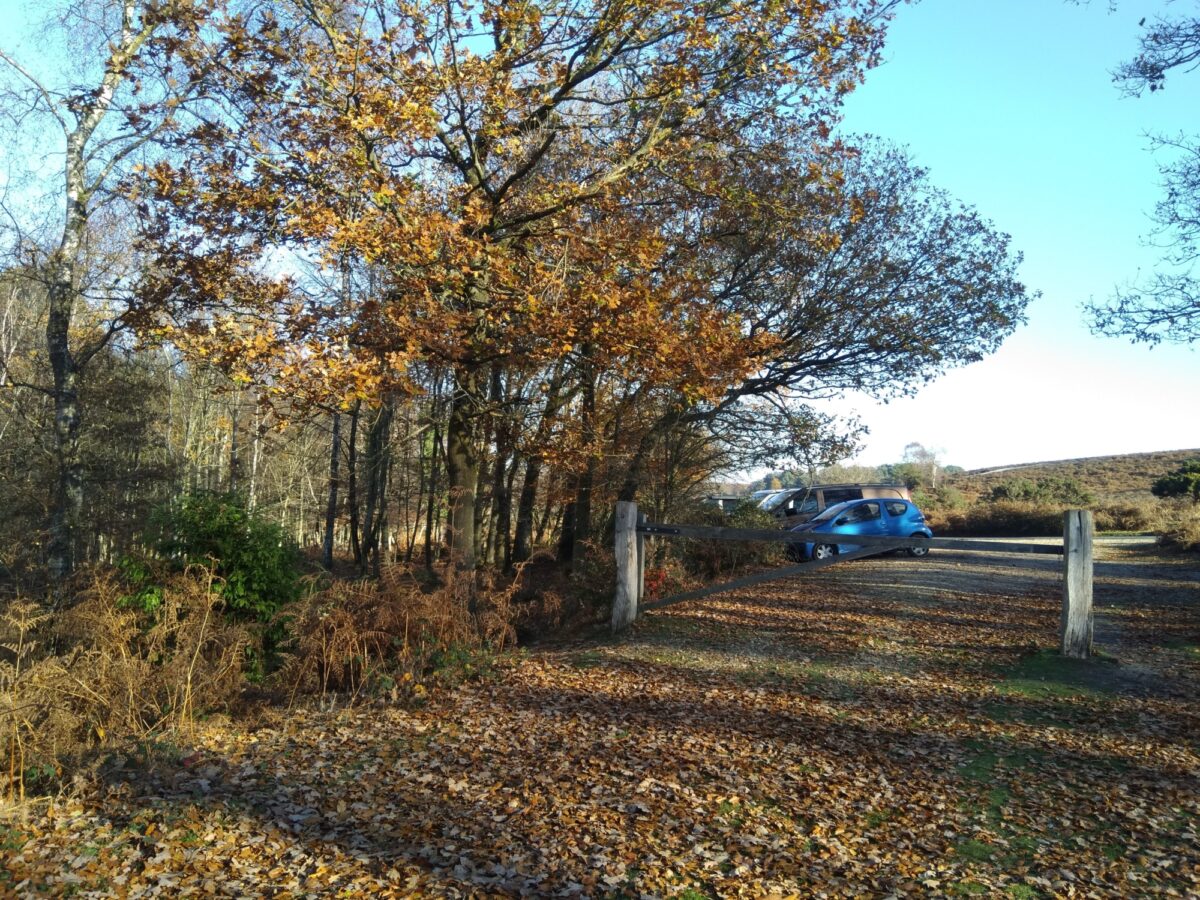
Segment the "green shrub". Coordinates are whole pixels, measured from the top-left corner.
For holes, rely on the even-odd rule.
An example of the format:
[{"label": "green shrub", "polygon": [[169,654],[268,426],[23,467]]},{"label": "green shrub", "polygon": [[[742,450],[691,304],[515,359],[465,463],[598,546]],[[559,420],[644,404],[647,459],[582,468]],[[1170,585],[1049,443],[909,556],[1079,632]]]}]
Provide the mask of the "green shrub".
[{"label": "green shrub", "polygon": [[966,499],[962,492],[953,487],[944,486],[936,488],[919,488],[912,493],[913,502],[924,512],[929,515],[931,511],[938,511],[947,512],[965,509],[968,504]]},{"label": "green shrub", "polygon": [[298,551],[280,527],[248,508],[244,498],[237,495],[198,492],[184,496],[181,500],[157,512],[152,526],[156,532],[153,542],[155,549],[181,568],[191,565],[211,565],[221,582],[218,590],[231,617],[242,621],[269,622],[285,604],[299,598],[300,590]]},{"label": "green shrub", "polygon": [[1151,492],[1156,496],[1165,498],[1174,497],[1189,497],[1195,502],[1200,502],[1200,460],[1189,460],[1182,464],[1179,469],[1156,480],[1151,487]]},{"label": "green shrub", "polygon": [[1063,531],[1063,509],[1056,505],[1009,501],[997,501],[975,505],[963,512],[949,513],[939,520],[935,519],[931,526],[936,534],[967,536],[1060,536]]},{"label": "green shrub", "polygon": [[1164,505],[1156,501],[1110,503],[1097,506],[1094,510],[1096,531],[1119,531],[1136,532],[1159,531],[1165,527],[1167,515]]},{"label": "green shrub", "polygon": [[994,486],[988,496],[991,502],[1019,502],[1033,504],[1063,504],[1064,508],[1088,506],[1095,499],[1075,478],[1063,476],[1049,476],[1034,480],[1020,477],[1006,480]]},{"label": "green shrub", "polygon": [[1200,552],[1200,504],[1181,497],[1171,500],[1155,502],[1160,515],[1152,530],[1158,534],[1160,544],[1169,549],[1196,552]]}]

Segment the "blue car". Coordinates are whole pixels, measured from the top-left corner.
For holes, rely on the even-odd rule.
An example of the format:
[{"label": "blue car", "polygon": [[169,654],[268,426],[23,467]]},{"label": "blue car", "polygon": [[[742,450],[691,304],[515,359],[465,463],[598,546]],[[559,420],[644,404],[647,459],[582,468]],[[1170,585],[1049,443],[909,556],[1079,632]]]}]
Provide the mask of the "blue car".
[{"label": "blue car", "polygon": [[[922,512],[911,502],[897,499],[866,499],[848,501],[831,506],[809,521],[790,529],[794,533],[806,536],[808,542],[789,544],[788,556],[797,560],[822,560],[859,549],[862,545],[833,541],[823,536],[863,535],[932,538],[932,532],[927,526]],[[913,547],[906,550],[910,556],[921,557],[928,554],[929,547]]]}]

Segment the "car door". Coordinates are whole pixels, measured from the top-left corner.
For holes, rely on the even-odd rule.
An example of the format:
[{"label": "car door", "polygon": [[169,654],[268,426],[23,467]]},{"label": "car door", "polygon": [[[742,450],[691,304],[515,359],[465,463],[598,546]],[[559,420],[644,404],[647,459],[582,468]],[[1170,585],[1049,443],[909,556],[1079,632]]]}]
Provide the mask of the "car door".
[{"label": "car door", "polygon": [[[852,535],[856,534],[878,536],[885,534],[885,528],[880,501],[864,501],[849,508],[834,521],[832,532],[841,535]],[[838,553],[853,552],[863,545],[842,544],[839,540]]]}]

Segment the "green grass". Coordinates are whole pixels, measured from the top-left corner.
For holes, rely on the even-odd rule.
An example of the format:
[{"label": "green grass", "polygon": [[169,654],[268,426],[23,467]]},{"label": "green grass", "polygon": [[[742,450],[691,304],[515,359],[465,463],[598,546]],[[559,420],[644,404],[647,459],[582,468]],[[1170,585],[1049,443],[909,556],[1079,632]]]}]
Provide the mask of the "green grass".
[{"label": "green grass", "polygon": [[27,835],[21,831],[15,828],[0,826],[0,850],[16,851],[21,849],[29,839]]},{"label": "green grass", "polygon": [[864,821],[868,829],[874,829],[890,820],[893,814],[893,810],[888,809],[882,810],[874,810],[869,813]]},{"label": "green grass", "polygon": [[1000,786],[990,790],[987,796],[986,815],[993,824],[1000,823],[1003,819],[1003,809],[1011,797],[1011,793],[1007,787]]},{"label": "green grass", "polygon": [[1040,896],[1037,891],[1028,885],[1020,884],[1011,884],[1006,887],[1006,894],[1015,900],[1036,900]]},{"label": "green grass", "polygon": [[995,846],[970,838],[955,845],[954,851],[957,856],[978,862],[990,862],[999,850]]},{"label": "green grass", "polygon": [[1200,645],[1195,645],[1187,643],[1179,643],[1181,644],[1170,645],[1173,649],[1177,649],[1187,656],[1195,659],[1200,660]]},{"label": "green grass", "polygon": [[959,767],[959,773],[969,780],[983,782],[991,781],[1000,758],[995,752],[988,750],[982,750],[970,760]]},{"label": "green grass", "polygon": [[949,886],[949,894],[957,896],[977,896],[987,894],[989,890],[985,885],[972,881],[965,881]]},{"label": "green grass", "polygon": [[993,721],[999,723],[1015,723],[1031,725],[1040,725],[1061,724],[1061,717],[1053,714],[1044,708],[1034,708],[1006,703],[989,703],[984,709],[984,714]]},{"label": "green grass", "polygon": [[717,816],[725,820],[729,827],[734,830],[739,830],[745,822],[747,810],[742,804],[738,804],[727,800],[722,800],[718,806],[716,812]]},{"label": "green grass", "polygon": [[570,664],[576,668],[583,669],[594,668],[603,665],[605,661],[604,655],[595,651],[585,651],[571,655],[568,660]]},{"label": "green grass", "polygon": [[1098,657],[1088,660],[1076,660],[1063,657],[1054,651],[1044,650],[1024,656],[1008,669],[1003,680],[995,686],[1001,695],[1033,699],[1098,698],[1110,693],[1117,666],[1111,658]]}]

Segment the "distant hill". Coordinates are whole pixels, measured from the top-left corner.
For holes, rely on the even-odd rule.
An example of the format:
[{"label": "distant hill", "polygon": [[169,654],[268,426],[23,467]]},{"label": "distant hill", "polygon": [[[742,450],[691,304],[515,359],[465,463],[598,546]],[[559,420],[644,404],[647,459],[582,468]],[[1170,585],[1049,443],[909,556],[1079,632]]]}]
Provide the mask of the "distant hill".
[{"label": "distant hill", "polygon": [[1024,478],[1032,480],[1048,477],[1073,478],[1085,489],[1101,500],[1134,500],[1151,498],[1150,485],[1158,478],[1174,470],[1189,459],[1200,459],[1200,448],[1196,449],[1086,458],[1019,464],[974,470],[947,476],[947,484],[956,488],[970,499],[989,493],[994,486],[1009,479]]}]

